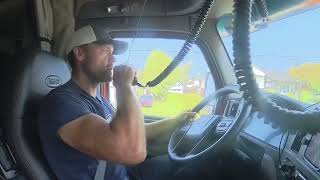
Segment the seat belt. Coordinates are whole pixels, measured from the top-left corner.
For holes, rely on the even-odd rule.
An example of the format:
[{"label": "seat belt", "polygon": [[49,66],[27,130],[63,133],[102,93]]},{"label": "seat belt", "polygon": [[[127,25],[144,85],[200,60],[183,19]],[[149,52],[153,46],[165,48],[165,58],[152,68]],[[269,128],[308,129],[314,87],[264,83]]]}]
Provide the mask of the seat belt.
[{"label": "seat belt", "polygon": [[106,161],[100,160],[99,159],[99,164],[98,164],[96,172],[94,178],[94,180],[104,180],[105,173],[106,169]]}]

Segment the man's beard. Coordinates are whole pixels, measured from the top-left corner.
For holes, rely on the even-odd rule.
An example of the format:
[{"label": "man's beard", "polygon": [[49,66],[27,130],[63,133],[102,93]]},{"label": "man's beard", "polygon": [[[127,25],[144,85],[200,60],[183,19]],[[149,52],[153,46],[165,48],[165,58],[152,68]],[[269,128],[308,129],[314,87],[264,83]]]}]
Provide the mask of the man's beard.
[{"label": "man's beard", "polygon": [[111,70],[109,70],[104,69],[99,71],[94,72],[90,72],[88,73],[90,78],[92,81],[97,83],[110,82],[113,80],[113,72],[112,68]]},{"label": "man's beard", "polygon": [[112,70],[107,70],[105,74],[105,81],[103,82],[111,82],[113,79],[113,70],[111,69]]}]

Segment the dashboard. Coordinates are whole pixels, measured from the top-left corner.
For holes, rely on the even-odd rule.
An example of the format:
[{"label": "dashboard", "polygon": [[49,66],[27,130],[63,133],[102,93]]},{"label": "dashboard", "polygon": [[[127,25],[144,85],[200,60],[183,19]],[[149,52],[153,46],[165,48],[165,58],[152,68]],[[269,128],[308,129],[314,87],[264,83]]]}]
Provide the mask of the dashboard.
[{"label": "dashboard", "polygon": [[[320,133],[312,134],[296,131],[286,131],[282,129],[275,124],[271,123],[273,119],[269,119],[264,113],[257,111],[253,111],[250,116],[245,127],[242,131],[242,139],[249,139],[255,142],[258,147],[265,149],[265,154],[269,154],[272,158],[278,175],[278,179],[301,179],[320,180]],[[309,107],[305,104],[288,98],[284,96],[271,94],[270,98],[279,105],[286,108],[294,110],[301,110],[305,109],[306,111],[313,110],[320,110],[320,104]]]},{"label": "dashboard", "polygon": [[257,112],[253,112],[250,116],[247,124],[243,131],[244,132],[274,147],[278,147],[280,144],[281,138],[283,134],[283,130],[277,127],[272,126],[272,124],[268,123],[269,119],[260,112],[255,111]]},{"label": "dashboard", "polygon": [[304,143],[308,145],[305,152],[305,156],[306,160],[308,160],[312,165],[313,166],[317,169],[319,169],[320,165],[320,133],[319,133],[312,135],[310,140],[305,139]]}]

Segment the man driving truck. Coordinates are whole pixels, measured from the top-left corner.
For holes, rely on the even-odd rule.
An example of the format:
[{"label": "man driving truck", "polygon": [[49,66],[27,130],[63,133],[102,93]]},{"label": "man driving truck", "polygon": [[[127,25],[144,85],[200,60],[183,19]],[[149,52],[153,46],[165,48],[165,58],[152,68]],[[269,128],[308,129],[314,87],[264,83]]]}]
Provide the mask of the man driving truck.
[{"label": "man driving truck", "polygon": [[[194,113],[190,112],[186,112],[174,118],[166,119],[152,123],[144,124],[144,117],[139,104],[132,87],[132,83],[136,72],[130,66],[122,65],[113,67],[115,60],[113,55],[123,53],[127,48],[126,42],[114,40],[108,33],[94,26],[87,25],[75,31],[68,42],[66,51],[72,71],[71,79],[65,84],[53,90],[44,98],[39,115],[39,120],[38,125],[43,151],[49,165],[59,180],[96,180],[100,179],[111,180],[125,180],[131,178],[127,165],[135,165],[144,161],[147,154],[147,147],[146,143],[164,134],[172,133],[175,128],[189,119],[194,117]],[[107,100],[102,97],[97,93],[97,89],[102,82],[109,82],[112,81],[116,89],[117,108],[115,110]],[[167,146],[166,142],[163,146]]]}]

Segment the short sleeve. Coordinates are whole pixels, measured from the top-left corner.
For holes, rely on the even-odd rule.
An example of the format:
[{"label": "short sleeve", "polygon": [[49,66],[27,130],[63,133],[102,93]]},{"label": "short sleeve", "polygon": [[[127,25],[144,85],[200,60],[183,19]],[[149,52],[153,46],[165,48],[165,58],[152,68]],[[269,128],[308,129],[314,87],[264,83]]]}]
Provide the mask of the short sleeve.
[{"label": "short sleeve", "polygon": [[101,99],[102,107],[103,105],[105,113],[105,117],[109,123],[111,122],[115,114],[116,109],[103,97]]},{"label": "short sleeve", "polygon": [[56,132],[62,127],[68,123],[80,117],[89,113],[91,113],[90,109],[85,103],[73,96],[69,95],[62,95],[58,96],[50,96],[45,98],[40,108],[39,118],[40,122],[39,123],[42,127],[43,128],[55,130],[53,131]]}]

